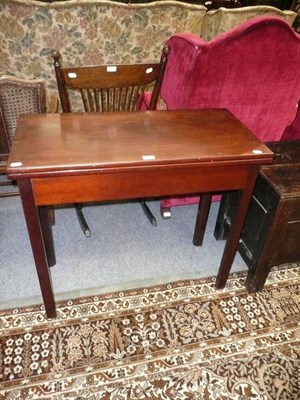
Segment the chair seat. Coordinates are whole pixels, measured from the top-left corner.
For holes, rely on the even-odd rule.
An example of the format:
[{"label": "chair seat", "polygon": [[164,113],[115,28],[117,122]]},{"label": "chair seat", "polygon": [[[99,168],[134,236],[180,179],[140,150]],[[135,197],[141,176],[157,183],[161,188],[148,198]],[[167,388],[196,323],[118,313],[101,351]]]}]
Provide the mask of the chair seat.
[{"label": "chair seat", "polygon": [[[164,220],[165,219],[171,218],[171,208],[173,207],[190,205],[200,203],[198,202],[202,200],[200,196],[180,196],[182,197],[172,198],[168,198],[160,200],[161,214]],[[213,202],[219,202],[221,199],[221,195],[215,195],[211,198]]]}]

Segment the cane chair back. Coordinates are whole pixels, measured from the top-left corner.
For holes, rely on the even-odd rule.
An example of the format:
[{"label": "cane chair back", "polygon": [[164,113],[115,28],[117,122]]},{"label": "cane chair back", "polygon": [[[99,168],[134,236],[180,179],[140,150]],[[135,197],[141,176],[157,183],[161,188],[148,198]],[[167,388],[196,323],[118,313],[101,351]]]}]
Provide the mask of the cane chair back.
[{"label": "cane chair back", "polygon": [[[42,113],[46,111],[46,95],[45,84],[43,80],[27,80],[11,76],[4,75],[0,77],[0,175],[6,175],[6,170],[7,162],[12,142],[14,138],[17,123],[19,116],[23,114]],[[0,197],[4,197],[18,194],[18,192],[9,190],[5,192],[1,190]],[[13,182],[1,179],[0,186],[11,186]]]}]

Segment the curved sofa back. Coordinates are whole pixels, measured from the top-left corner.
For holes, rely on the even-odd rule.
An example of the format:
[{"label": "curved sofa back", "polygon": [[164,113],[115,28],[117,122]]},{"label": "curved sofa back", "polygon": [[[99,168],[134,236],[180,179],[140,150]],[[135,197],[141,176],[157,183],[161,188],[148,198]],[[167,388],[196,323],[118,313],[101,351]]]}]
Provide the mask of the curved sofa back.
[{"label": "curved sofa back", "polygon": [[281,10],[271,6],[258,5],[260,6],[253,6],[228,9],[222,7],[216,10],[211,10],[206,13],[201,35],[202,39],[208,41],[214,38],[220,34],[226,32],[231,29],[248,20],[258,16],[262,16],[266,15],[275,16],[285,20],[291,27],[297,15],[295,12],[288,10]]},{"label": "curved sofa back", "polygon": [[220,35],[211,41],[207,42],[195,35],[182,33],[173,36],[168,42],[170,51],[161,92],[162,97],[166,103],[168,109],[227,108],[263,141],[273,141],[280,140],[285,129],[295,116],[300,90],[300,36],[284,21],[276,17],[264,16],[254,18]]}]

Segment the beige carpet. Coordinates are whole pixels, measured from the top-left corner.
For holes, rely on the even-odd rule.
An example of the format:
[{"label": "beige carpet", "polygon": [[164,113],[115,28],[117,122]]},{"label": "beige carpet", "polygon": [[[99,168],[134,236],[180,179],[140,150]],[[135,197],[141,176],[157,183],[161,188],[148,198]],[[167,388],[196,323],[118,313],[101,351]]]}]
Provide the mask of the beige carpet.
[{"label": "beige carpet", "polygon": [[300,278],[300,265],[292,264],[272,271],[264,290],[257,294],[247,294],[243,285],[245,276],[241,274],[232,274],[224,291],[215,291],[213,278],[178,282],[141,289],[110,293],[57,303],[59,319],[48,321],[42,307],[23,308],[0,311],[0,400],[51,399],[55,400],[76,399],[112,399],[116,400],[141,399],[255,400],[260,399],[296,400],[300,398]]}]

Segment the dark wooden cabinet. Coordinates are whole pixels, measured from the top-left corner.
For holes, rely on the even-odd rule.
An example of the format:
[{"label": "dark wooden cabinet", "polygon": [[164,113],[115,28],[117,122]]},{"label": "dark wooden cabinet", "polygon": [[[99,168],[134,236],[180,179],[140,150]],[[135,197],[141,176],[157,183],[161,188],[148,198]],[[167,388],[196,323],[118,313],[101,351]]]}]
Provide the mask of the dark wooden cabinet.
[{"label": "dark wooden cabinet", "polygon": [[[274,164],[262,167],[253,194],[241,235],[238,250],[249,268],[246,285],[250,292],[261,290],[270,271],[273,266],[291,262],[300,262],[300,141],[285,142],[268,143],[269,148],[275,153]],[[221,203],[215,233],[216,239],[225,239],[229,230],[238,192],[232,192],[225,195]]]}]

